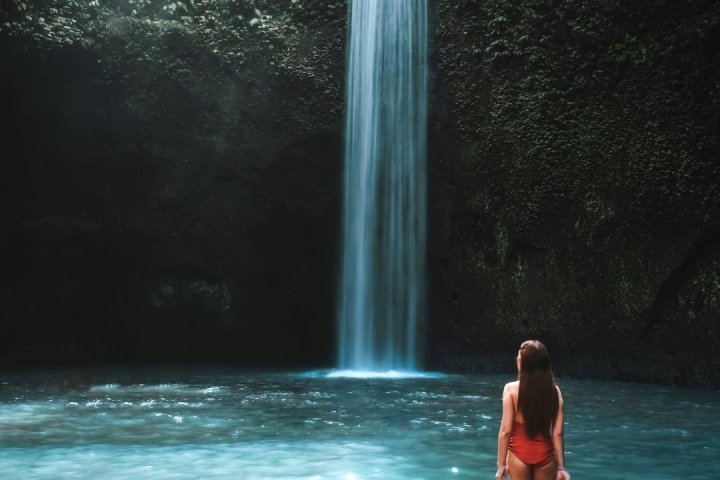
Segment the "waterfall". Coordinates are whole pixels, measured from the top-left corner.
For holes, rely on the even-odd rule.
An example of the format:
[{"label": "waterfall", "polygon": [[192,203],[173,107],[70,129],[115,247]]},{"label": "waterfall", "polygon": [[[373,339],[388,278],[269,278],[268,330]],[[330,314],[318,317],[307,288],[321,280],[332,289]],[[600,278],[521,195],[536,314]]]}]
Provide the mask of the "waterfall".
[{"label": "waterfall", "polygon": [[339,326],[339,368],[344,369],[378,371],[396,370],[411,371],[418,369],[418,333],[424,313],[425,287],[427,54],[427,0],[350,0],[350,41],[347,84],[344,195],[343,258],[338,318]]}]

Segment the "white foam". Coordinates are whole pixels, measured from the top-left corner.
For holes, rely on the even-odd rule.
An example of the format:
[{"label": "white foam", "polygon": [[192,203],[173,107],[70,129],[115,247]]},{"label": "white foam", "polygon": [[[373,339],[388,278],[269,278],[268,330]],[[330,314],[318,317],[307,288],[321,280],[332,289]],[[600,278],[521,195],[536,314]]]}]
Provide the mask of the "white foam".
[{"label": "white foam", "polygon": [[333,370],[325,375],[328,378],[345,378],[368,379],[397,379],[420,378],[444,378],[443,374],[435,372],[409,371],[398,371],[394,370],[384,371],[372,371],[350,370]]}]

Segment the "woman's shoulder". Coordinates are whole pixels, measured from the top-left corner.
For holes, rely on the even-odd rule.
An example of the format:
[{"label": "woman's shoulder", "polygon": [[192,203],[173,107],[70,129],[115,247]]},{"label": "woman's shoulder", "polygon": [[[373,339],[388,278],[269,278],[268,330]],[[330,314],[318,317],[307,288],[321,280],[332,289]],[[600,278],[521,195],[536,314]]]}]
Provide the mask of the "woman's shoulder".
[{"label": "woman's shoulder", "polygon": [[519,389],[519,382],[517,379],[516,381],[510,382],[505,385],[504,390],[506,392],[517,392]]}]

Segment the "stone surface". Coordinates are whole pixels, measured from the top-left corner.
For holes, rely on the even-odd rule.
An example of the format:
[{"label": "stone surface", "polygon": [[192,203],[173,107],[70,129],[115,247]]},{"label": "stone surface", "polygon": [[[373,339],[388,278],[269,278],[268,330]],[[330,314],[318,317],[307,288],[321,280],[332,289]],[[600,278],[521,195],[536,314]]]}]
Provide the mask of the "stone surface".
[{"label": "stone surface", "polygon": [[[441,365],[448,359],[466,370],[496,369],[480,360],[516,348],[524,337],[539,337],[549,345],[560,373],[693,384],[718,384],[720,297],[718,250],[720,246],[720,177],[719,146],[720,66],[713,46],[720,40],[720,9],[711,1],[631,3],[627,2],[460,1],[440,1],[437,10],[436,66],[431,123],[431,292],[431,348],[433,362]],[[506,369],[515,368],[513,355],[507,356]]]},{"label": "stone surface", "polygon": [[[340,230],[346,1],[321,0],[163,0],[35,1],[1,0],[0,15],[0,364],[106,361],[199,361],[270,365],[331,365],[334,357],[334,316]],[[515,349],[524,338],[537,337],[548,343],[558,374],[697,385],[720,385],[720,169],[718,140],[720,103],[720,9],[711,0],[598,1],[571,2],[439,0],[431,3],[430,195],[428,368],[447,370],[512,372]]]},{"label": "stone surface", "polygon": [[3,364],[102,361],[229,361],[250,364],[325,364],[333,361],[335,288],[342,165],[344,16],[333,1],[279,2],[199,2],[187,12],[162,10],[172,2],[29,2],[24,11],[18,2],[4,2],[0,60],[2,76],[1,221],[0,360]]}]

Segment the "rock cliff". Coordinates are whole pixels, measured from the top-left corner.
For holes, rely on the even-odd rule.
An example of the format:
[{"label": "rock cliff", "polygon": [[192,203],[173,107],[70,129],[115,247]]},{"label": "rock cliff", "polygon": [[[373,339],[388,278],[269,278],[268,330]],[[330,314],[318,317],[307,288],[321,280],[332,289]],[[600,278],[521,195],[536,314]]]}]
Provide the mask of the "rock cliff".
[{"label": "rock cliff", "polygon": [[[0,227],[0,364],[21,364],[117,361],[198,361],[269,365],[330,365],[333,361],[341,202],[346,1],[321,0],[38,0],[1,0],[0,5]],[[431,3],[431,99],[429,125],[429,316],[426,331],[429,368],[468,371],[512,371],[514,350],[522,339],[538,336],[549,345],[559,374],[703,385],[720,385],[720,145],[720,68],[715,47],[720,43],[720,8],[710,0],[578,1],[439,0]]]}]

